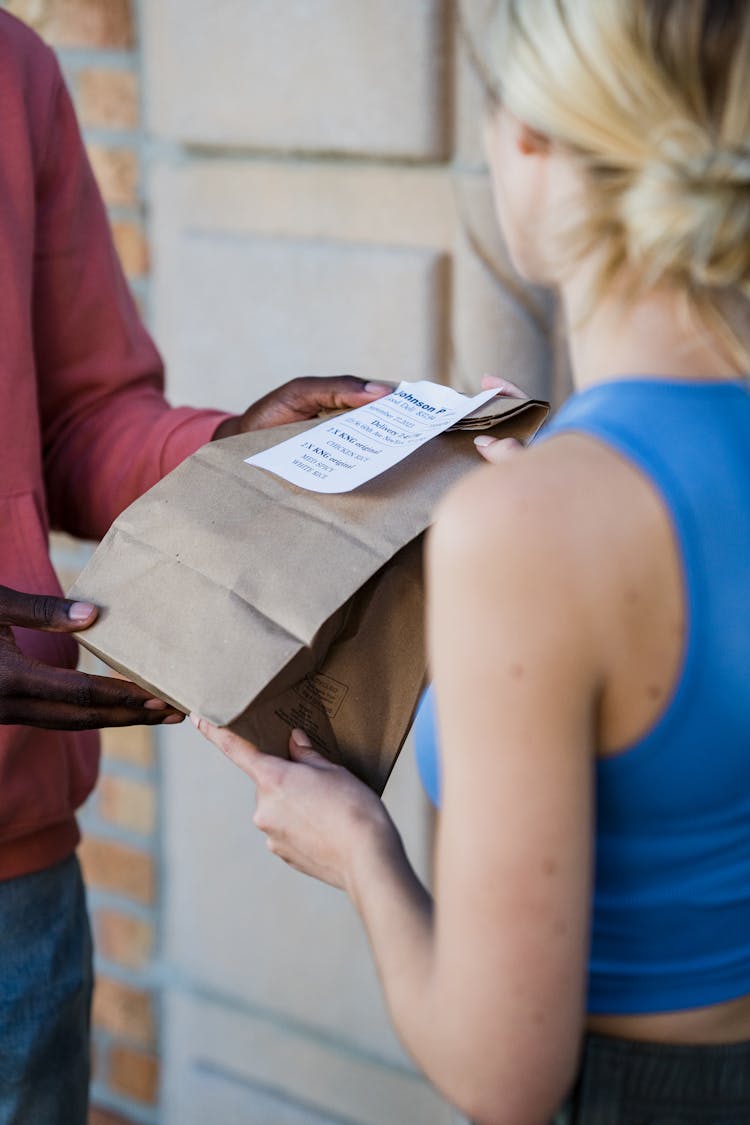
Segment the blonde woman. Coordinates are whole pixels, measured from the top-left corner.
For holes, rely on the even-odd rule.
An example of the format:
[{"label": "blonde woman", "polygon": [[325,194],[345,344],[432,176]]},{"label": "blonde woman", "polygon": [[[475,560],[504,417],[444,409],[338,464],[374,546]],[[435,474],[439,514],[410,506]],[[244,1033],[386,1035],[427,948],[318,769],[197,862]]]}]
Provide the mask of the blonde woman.
[{"label": "blonde woman", "polygon": [[443,502],[429,544],[429,640],[436,698],[441,783],[434,900],[417,880],[382,804],[352,776],[316,756],[302,732],[293,735],[290,762],[276,760],[199,720],[199,727],[257,782],[257,822],[273,851],[293,866],[346,890],[364,921],[396,1029],[409,1051],[440,1090],[474,1120],[493,1125],[537,1125],[553,1118],[588,1125],[645,1122],[750,1122],[750,403],[747,341],[750,288],[750,4],[745,0],[502,0],[487,49],[499,94],[488,121],[487,140],[500,223],[520,272],[558,291],[565,311],[576,392],[532,449],[476,471]]}]

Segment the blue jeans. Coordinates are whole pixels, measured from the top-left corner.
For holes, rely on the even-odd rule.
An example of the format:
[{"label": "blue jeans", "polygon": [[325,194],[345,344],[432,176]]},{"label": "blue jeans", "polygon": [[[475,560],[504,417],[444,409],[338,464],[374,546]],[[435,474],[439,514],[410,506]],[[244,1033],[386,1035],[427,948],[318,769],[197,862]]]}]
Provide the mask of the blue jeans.
[{"label": "blue jeans", "polygon": [[88,1111],[90,1005],[93,982],[92,947],[82,879],[77,858],[73,856],[47,870],[0,882],[0,1125],[85,1125]]}]

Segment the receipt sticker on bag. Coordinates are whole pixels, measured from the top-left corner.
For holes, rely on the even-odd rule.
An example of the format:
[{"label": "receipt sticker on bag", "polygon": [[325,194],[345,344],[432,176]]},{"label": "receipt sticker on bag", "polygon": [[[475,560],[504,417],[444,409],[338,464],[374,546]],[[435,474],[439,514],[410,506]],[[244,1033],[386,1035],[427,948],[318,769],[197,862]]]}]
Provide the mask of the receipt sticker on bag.
[{"label": "receipt sticker on bag", "polygon": [[402,382],[390,395],[324,422],[308,431],[247,459],[247,463],[270,471],[293,484],[312,491],[329,494],[348,492],[391,468],[426,442],[441,433],[498,395],[494,389],[469,397],[445,386],[426,381],[412,383]]},{"label": "receipt sticker on bag", "polygon": [[[207,443],[119,516],[73,587],[70,596],[102,606],[98,620],[77,639],[111,666],[186,712],[193,711],[246,737],[265,751],[286,756],[291,726],[303,727],[319,751],[352,771],[380,793],[407,735],[426,676],[422,536],[442,495],[467,472],[481,465],[472,440],[478,430],[525,440],[536,432],[550,409],[543,401],[506,398],[491,392],[472,398],[425,382],[406,384],[368,407]],[[277,476],[278,467],[299,470],[297,459],[306,467],[294,481]]]}]

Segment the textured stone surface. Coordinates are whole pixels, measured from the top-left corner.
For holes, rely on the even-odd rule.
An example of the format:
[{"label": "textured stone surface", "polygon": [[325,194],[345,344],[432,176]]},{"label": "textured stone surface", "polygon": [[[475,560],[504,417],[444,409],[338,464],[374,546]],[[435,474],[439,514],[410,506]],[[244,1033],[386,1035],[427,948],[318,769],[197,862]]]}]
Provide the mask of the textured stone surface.
[{"label": "textured stone surface", "polygon": [[[195,143],[279,150],[330,151],[433,158],[447,153],[449,115],[444,77],[449,46],[449,4],[444,0],[367,0],[367,4],[343,0],[253,0],[208,4],[201,0],[164,0],[145,5],[145,43],[152,102],[151,127],[171,137]],[[194,95],[197,74],[200,78],[200,98]]]},{"label": "textured stone surface", "polygon": [[77,107],[82,126],[132,130],[139,124],[139,85],[137,72],[107,68],[93,67],[79,70],[76,81]]},{"label": "textured stone surface", "polygon": [[223,159],[213,157],[187,160],[177,165],[164,159],[153,163],[148,192],[153,209],[152,227],[158,250],[157,272],[170,267],[169,258],[176,240],[195,229],[309,240],[450,250],[457,218],[451,174],[440,167],[402,166],[310,159],[295,161]]},{"label": "textured stone surface", "polygon": [[464,38],[473,33],[473,25],[463,20],[456,38],[455,55],[455,82],[454,159],[463,166],[482,167],[486,162],[482,133],[485,109],[485,91],[474,67]]},{"label": "textured stone surface", "polygon": [[154,928],[152,923],[140,918],[112,909],[101,908],[95,911],[93,919],[97,951],[104,959],[131,969],[141,969],[147,965],[153,952],[154,942]]},{"label": "textured stone surface", "polygon": [[148,992],[105,977],[98,977],[95,985],[92,1012],[93,1023],[98,1027],[117,1036],[122,1036],[136,1043],[150,1046],[155,1040],[155,1027],[152,995]]},{"label": "textured stone surface", "polygon": [[155,895],[155,868],[153,856],[141,850],[114,841],[86,835],[79,848],[79,856],[87,884],[95,888],[111,892],[144,904],[153,903]]},{"label": "textured stone surface", "polygon": [[295,376],[351,373],[370,379],[440,379],[445,368],[440,328],[445,316],[446,275],[439,256],[429,251],[349,246],[315,242],[218,236],[196,232],[184,240],[170,294],[177,317],[171,340],[161,336],[172,370],[179,373],[180,395],[197,404],[219,403],[230,409],[243,409],[254,396]]},{"label": "textured stone surface", "polygon": [[125,762],[143,768],[150,768],[154,762],[154,743],[153,734],[149,727],[140,726],[129,728],[111,728],[102,732],[101,738],[102,746],[102,753],[105,761]]},{"label": "textured stone surface", "polygon": [[158,1093],[160,1068],[158,1057],[152,1053],[133,1049],[122,1045],[115,1045],[110,1052],[109,1075],[109,1083],[112,1090],[117,1094],[134,1099],[138,1102],[151,1105],[155,1104]]},{"label": "textured stone surface", "polygon": [[149,267],[149,256],[148,245],[143,228],[139,223],[132,221],[114,221],[112,225],[112,232],[116,248],[125,274],[131,279],[140,278],[147,274]]},{"label": "textured stone surface", "polygon": [[6,6],[12,13],[27,22],[56,47],[130,48],[134,41],[133,8],[130,0],[9,0]]},{"label": "textured stone surface", "polygon": [[133,149],[106,146],[98,143],[90,143],[87,147],[90,161],[102,195],[106,204],[118,206],[135,206],[138,200],[138,181],[139,171],[137,154]]},{"label": "textured stone surface", "polygon": [[107,1109],[96,1106],[92,1106],[89,1112],[88,1121],[88,1125],[134,1125],[133,1119]]},{"label": "textured stone surface", "polygon": [[466,174],[457,179],[459,223],[453,260],[454,272],[452,337],[454,350],[454,380],[462,390],[474,386],[479,375],[486,372],[506,377],[517,383],[531,395],[549,397],[552,355],[553,309],[549,293],[529,287],[515,272],[497,226],[488,176],[480,174]]},{"label": "textured stone surface", "polygon": [[163,1108],[164,1125],[201,1125],[213,1119],[225,1125],[245,1125],[254,1122],[276,1125],[408,1125],[457,1125],[462,1119],[438,1097],[422,1078],[410,1069],[387,1067],[378,1058],[360,1054],[352,1043],[340,1046],[303,1034],[303,1029],[235,1010],[207,1000],[167,993],[165,1005],[165,1080]]},{"label": "textured stone surface", "polygon": [[101,818],[110,824],[143,835],[150,835],[155,827],[156,804],[155,791],[151,783],[117,776],[105,775],[99,781],[99,810]]}]

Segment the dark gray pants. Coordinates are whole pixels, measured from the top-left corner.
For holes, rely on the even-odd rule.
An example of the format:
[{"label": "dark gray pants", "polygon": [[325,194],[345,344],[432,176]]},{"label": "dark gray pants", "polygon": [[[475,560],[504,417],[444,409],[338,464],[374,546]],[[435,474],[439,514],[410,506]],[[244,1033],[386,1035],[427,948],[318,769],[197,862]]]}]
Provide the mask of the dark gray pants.
[{"label": "dark gray pants", "polygon": [[556,1118],[553,1125],[750,1125],[750,1042],[716,1046],[690,1046],[641,1042],[589,1035],[585,1041],[579,1078],[567,1104]]}]

